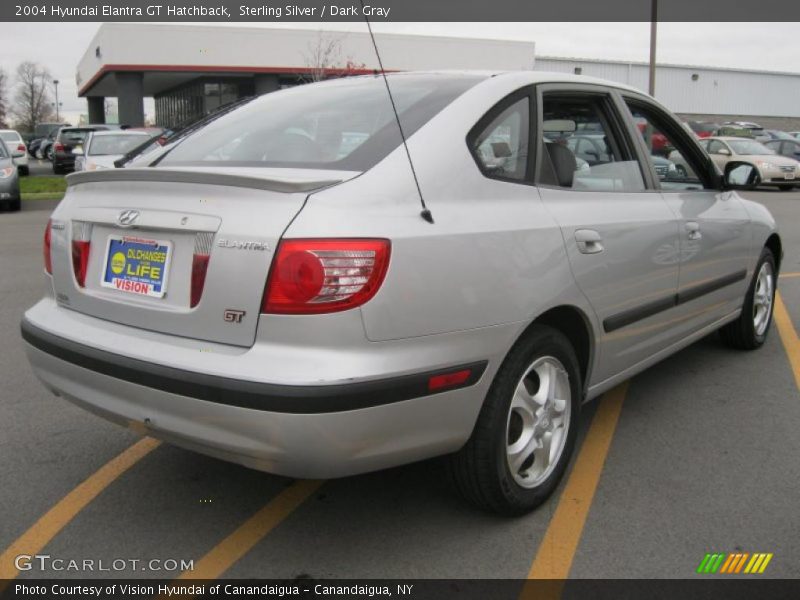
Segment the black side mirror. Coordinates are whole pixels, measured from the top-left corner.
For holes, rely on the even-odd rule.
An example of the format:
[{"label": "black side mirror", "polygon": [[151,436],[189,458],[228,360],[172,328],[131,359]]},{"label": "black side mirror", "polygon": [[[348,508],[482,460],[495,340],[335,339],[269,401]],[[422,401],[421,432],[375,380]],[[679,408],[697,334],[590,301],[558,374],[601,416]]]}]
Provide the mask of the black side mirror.
[{"label": "black side mirror", "polygon": [[726,165],[724,175],[724,185],[725,189],[732,189],[751,190],[755,188],[759,182],[760,178],[758,171],[753,164],[737,161],[731,161]]}]

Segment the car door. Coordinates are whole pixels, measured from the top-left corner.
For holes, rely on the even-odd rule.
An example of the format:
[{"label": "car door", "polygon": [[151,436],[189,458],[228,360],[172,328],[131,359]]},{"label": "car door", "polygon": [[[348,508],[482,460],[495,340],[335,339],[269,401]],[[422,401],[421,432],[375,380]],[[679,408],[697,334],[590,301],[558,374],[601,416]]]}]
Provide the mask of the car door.
[{"label": "car door", "polygon": [[548,84],[537,87],[538,128],[546,134],[549,122],[575,122],[576,128],[599,127],[607,143],[606,160],[576,171],[575,156],[565,144],[549,143],[541,132],[538,136],[536,180],[542,200],[561,228],[568,258],[576,283],[591,305],[602,328],[597,344],[598,359],[595,369],[595,381],[599,383],[626,370],[668,346],[672,340],[669,324],[669,313],[678,285],[678,226],[676,217],[659,193],[654,192],[633,150],[631,139],[621,121],[621,115],[610,90],[602,86]]},{"label": "car door", "polygon": [[[679,284],[674,325],[676,329],[687,335],[701,328],[712,325],[740,307],[747,287],[749,261],[751,254],[750,244],[749,217],[743,204],[734,192],[717,190],[719,180],[705,156],[674,118],[661,108],[642,96],[626,94],[622,98],[634,118],[644,118],[651,129],[660,132],[684,159],[688,169],[685,177],[668,176],[659,182],[662,196],[679,218],[680,226],[680,255]],[[639,142],[644,153],[649,155],[650,149],[645,138],[640,137]],[[709,142],[709,151],[716,144],[723,146],[719,139]]]}]

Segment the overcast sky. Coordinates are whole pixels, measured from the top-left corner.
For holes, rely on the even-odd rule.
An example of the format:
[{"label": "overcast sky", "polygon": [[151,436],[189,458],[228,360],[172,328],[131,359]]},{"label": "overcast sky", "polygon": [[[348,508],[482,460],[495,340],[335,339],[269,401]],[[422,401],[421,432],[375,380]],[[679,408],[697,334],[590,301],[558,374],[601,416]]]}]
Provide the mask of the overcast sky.
[{"label": "overcast sky", "polygon": [[[795,72],[800,73],[800,40],[796,23],[660,23],[658,31],[658,62]],[[650,23],[375,23],[372,28],[377,32],[441,35],[535,41],[537,55],[648,61]],[[31,60],[45,65],[59,82],[59,98],[66,121],[76,122],[80,113],[86,112],[86,100],[78,98],[75,77],[76,67],[100,23],[0,23],[0,68],[4,69],[13,83],[13,72],[20,61]],[[365,31],[365,25],[361,23],[325,24],[315,28],[346,31]],[[264,23],[263,27],[291,27],[310,28],[312,24]],[[152,102],[147,102],[146,111],[152,112]],[[240,26],[235,24],[218,24],[225,27]]]}]

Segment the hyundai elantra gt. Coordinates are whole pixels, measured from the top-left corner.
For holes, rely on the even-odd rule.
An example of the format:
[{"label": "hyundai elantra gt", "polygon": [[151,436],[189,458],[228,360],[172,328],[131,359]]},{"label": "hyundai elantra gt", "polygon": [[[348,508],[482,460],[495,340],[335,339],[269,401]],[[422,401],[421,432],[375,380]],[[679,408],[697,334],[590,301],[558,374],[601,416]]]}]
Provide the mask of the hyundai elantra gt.
[{"label": "hyundai elantra gt", "polygon": [[[24,316],[22,332],[30,362],[41,381],[55,393],[107,419],[186,448],[265,471],[294,477],[335,478],[447,454],[455,486],[475,505],[504,514],[518,514],[539,505],[557,485],[574,448],[581,404],[716,329],[731,346],[754,350],[768,335],[782,251],[774,220],[763,206],[743,199],[734,189],[753,181],[752,165],[730,163],[722,174],[672,113],[636,89],[587,78],[545,73],[508,73],[411,73],[348,78],[274,92],[233,108],[134,161],[128,168],[70,175],[65,198],[54,212],[43,237],[47,292]],[[659,178],[652,162],[654,137],[679,151],[687,168]],[[578,161],[569,146],[589,135],[603,150]]]}]

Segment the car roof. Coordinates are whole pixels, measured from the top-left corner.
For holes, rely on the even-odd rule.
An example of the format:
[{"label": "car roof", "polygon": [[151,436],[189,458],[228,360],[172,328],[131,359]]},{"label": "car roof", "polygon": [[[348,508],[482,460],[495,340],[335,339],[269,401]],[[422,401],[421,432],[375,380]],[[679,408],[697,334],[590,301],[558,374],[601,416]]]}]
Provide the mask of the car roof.
[{"label": "car roof", "polygon": [[9,129],[0,129],[0,133],[5,133],[10,132],[17,133],[18,136],[19,134],[17,130]]}]

